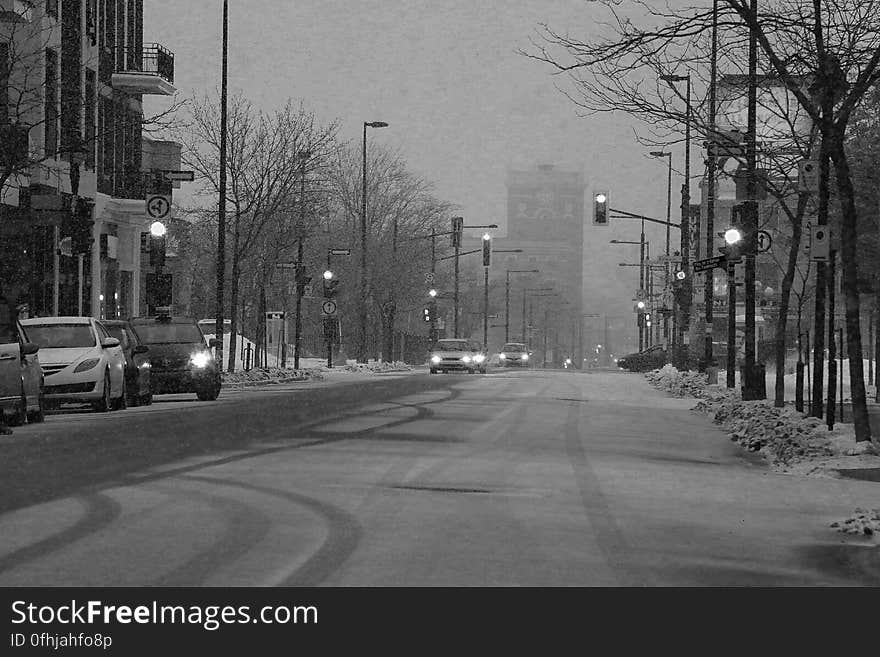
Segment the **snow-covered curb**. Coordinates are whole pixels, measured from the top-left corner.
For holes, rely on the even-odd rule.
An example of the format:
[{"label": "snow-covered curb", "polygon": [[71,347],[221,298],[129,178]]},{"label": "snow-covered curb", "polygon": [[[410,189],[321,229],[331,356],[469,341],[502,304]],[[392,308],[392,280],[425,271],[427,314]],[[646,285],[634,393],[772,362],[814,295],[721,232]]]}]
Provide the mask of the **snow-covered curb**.
[{"label": "snow-covered curb", "polygon": [[880,468],[880,450],[874,442],[856,442],[852,425],[838,423],[833,431],[827,431],[820,419],[807,416],[789,407],[776,409],[769,400],[742,401],[737,392],[717,385],[708,385],[704,374],[679,371],[670,365],[646,374],[646,378],[656,387],[681,397],[689,396],[701,399],[692,410],[707,414],[729,434],[730,438],[748,450],[762,454],[775,472],[839,478],[841,469],[860,468]]},{"label": "snow-covered curb", "polygon": [[880,509],[868,509],[856,508],[854,514],[844,520],[831,523],[831,527],[842,533],[866,536],[875,536],[880,535]]},{"label": "snow-covered curb", "polygon": [[324,378],[320,369],[316,368],[298,369],[291,369],[271,367],[267,368],[254,368],[250,370],[231,373],[225,372],[222,375],[223,386],[246,386],[273,384],[314,379],[319,380]]},{"label": "snow-covered curb", "polygon": [[358,363],[354,361],[347,361],[343,369],[352,372],[368,372],[375,373],[398,372],[405,372],[412,371],[412,367],[404,362],[399,361],[395,361],[391,363],[385,362],[380,362]]}]

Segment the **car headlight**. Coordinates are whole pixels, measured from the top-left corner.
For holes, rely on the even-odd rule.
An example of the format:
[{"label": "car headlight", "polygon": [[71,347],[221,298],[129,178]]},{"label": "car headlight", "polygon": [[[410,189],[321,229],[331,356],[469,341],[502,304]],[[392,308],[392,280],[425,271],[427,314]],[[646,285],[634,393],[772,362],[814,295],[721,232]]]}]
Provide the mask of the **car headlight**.
[{"label": "car headlight", "polygon": [[481,354],[478,354],[474,356],[474,361],[478,363],[482,363],[485,359],[485,356]]},{"label": "car headlight", "polygon": [[435,355],[431,356],[431,362],[434,363],[440,363],[441,361],[441,357],[438,355]]},{"label": "car headlight", "polygon": [[207,352],[198,352],[193,354],[190,360],[191,364],[198,368],[203,368],[207,367],[211,360],[211,354]]},{"label": "car headlight", "polygon": [[99,359],[95,358],[91,358],[83,361],[78,364],[74,370],[74,374],[75,373],[81,372],[89,370],[93,368],[99,363]]},{"label": "car headlight", "polygon": [[506,354],[503,352],[502,351],[499,355],[500,360],[501,359],[505,359],[506,358]]},{"label": "car headlight", "polygon": [[466,363],[472,362],[471,361],[471,357],[466,355],[461,358],[461,360]]},{"label": "car headlight", "polygon": [[524,361],[528,361],[529,359],[529,358],[528,354],[523,354],[522,356],[522,360]]}]

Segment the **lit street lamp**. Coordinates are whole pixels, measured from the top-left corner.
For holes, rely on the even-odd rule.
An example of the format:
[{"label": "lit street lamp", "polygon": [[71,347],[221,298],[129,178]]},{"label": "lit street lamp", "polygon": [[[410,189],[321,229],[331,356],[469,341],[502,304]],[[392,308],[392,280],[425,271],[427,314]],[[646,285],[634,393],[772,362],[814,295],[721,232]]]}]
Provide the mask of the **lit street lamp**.
[{"label": "lit street lamp", "polygon": [[363,143],[362,196],[361,219],[361,246],[359,310],[360,308],[358,358],[358,362],[366,362],[367,358],[366,340],[367,322],[367,256],[367,137],[367,128],[381,128],[388,127],[388,123],[380,121],[363,122]]}]

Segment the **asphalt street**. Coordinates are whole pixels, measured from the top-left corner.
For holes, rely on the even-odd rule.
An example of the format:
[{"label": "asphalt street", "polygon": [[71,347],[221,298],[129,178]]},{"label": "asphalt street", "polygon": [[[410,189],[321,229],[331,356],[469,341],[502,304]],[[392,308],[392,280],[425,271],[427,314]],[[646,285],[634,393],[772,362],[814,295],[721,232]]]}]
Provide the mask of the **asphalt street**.
[{"label": "asphalt street", "polygon": [[[879,585],[880,567],[873,543],[834,532],[828,525],[878,501],[877,483],[774,474],[735,445],[704,416],[690,411],[695,401],[670,398],[650,387],[641,375],[619,372],[501,371],[484,376],[407,374],[224,391],[216,402],[197,403],[188,396],[160,397],[153,406],[106,414],[66,414],[17,430],[15,440],[39,439],[46,463],[32,459],[34,473],[56,468],[59,484],[9,489],[0,524],[0,586],[438,586],[726,586]],[[106,457],[85,459],[76,474],[60,455],[74,448]],[[155,441],[154,459],[143,457],[143,441]]]}]

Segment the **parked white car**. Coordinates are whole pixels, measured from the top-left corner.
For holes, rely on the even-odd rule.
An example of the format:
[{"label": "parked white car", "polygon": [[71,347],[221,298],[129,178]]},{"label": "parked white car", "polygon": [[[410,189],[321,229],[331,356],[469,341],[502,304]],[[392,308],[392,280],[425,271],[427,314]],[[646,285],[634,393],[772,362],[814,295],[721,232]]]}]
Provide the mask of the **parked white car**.
[{"label": "parked white car", "polygon": [[5,415],[9,423],[13,425],[23,424],[27,421],[34,422],[42,422],[44,417],[43,376],[37,354],[38,346],[30,342],[20,324],[1,320],[7,318],[0,318],[0,414]]},{"label": "parked white car", "polygon": [[22,324],[30,340],[39,346],[39,354],[45,382],[44,388],[46,401],[51,407],[62,403],[90,403],[97,412],[126,408],[125,371],[125,357],[118,339],[112,337],[99,321],[90,317],[41,317],[22,320]]}]

